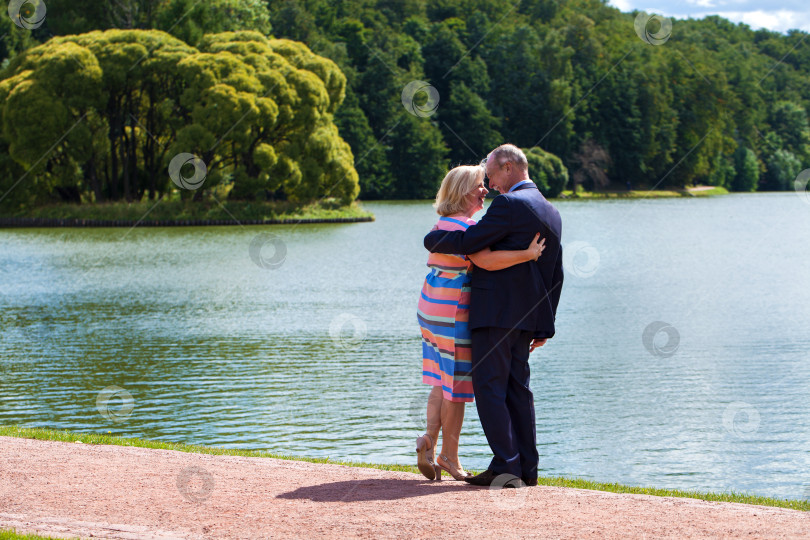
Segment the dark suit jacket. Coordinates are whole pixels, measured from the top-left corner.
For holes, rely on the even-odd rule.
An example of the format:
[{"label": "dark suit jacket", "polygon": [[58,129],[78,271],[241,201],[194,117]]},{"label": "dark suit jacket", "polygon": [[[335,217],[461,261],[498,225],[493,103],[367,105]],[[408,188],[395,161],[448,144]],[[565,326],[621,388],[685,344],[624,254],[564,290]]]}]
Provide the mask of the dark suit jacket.
[{"label": "dark suit jacket", "polygon": [[521,250],[527,248],[537,232],[546,238],[544,251],[538,261],[529,261],[496,271],[490,271],[474,266],[471,279],[470,330],[486,327],[511,328],[532,331],[535,338],[552,338],[555,333],[555,317],[563,281],[561,237],[561,219],[558,211],[547,201],[534,184],[524,184],[513,191],[495,197],[482,220],[463,231],[432,231],[424,238],[424,245],[431,252],[454,254],[472,254],[488,246],[493,250]]}]

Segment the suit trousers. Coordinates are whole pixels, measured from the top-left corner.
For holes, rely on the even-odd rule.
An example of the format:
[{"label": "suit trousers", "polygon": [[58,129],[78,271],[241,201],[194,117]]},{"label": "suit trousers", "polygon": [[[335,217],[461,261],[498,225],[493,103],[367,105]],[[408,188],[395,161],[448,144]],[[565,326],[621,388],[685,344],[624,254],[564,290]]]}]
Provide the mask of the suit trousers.
[{"label": "suit trousers", "polygon": [[539,457],[536,445],[535,413],[533,395],[530,388],[529,348],[534,334],[529,331],[491,327],[472,329],[472,380],[477,410],[485,434],[494,456],[488,468],[498,474],[507,473],[525,479],[537,478]]}]

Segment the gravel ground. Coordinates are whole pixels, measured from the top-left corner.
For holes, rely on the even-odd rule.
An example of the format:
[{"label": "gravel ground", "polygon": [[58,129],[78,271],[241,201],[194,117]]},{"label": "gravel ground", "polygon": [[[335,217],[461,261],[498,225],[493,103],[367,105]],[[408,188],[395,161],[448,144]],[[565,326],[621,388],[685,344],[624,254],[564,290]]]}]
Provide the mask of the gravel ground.
[{"label": "gravel ground", "polygon": [[204,455],[165,450],[0,437],[0,527],[57,537],[87,537],[127,539],[209,538],[493,538],[516,537],[569,538],[810,538],[810,513],[767,507],[549,487],[497,490],[470,486],[447,477],[440,482],[430,482],[415,474],[264,458]]}]

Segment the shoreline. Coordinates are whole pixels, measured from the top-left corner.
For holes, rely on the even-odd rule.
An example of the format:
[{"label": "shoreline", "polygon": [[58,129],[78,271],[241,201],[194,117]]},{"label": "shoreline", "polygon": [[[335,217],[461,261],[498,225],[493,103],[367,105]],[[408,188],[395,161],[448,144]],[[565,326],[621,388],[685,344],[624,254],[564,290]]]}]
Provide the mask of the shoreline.
[{"label": "shoreline", "polygon": [[163,198],[156,201],[91,203],[79,204],[53,204],[31,208],[25,211],[0,213],[0,228],[67,227],[127,227],[144,226],[148,227],[257,225],[372,222],[376,217],[361,206],[359,200],[345,206],[334,200],[325,200],[308,203],[292,203],[288,201],[226,201],[225,205],[215,200],[206,200],[195,202],[180,200],[171,200]]},{"label": "shoreline", "polygon": [[[285,204],[236,202],[230,204],[234,211],[225,213],[222,209],[213,207],[210,201],[188,205],[180,201],[164,201],[160,219],[144,219],[147,215],[157,213],[147,208],[146,203],[102,203],[97,206],[90,204],[79,205],[69,204],[40,207],[32,210],[33,216],[13,215],[0,216],[0,229],[23,228],[100,227],[133,227],[138,226],[155,227],[253,225],[315,224],[338,223],[358,223],[375,221],[375,216],[361,207],[363,201],[357,200],[350,205],[341,207],[320,203],[297,208]],[[692,197],[707,197],[728,194],[727,189],[711,186],[695,186],[681,190],[644,190],[587,192],[581,191],[575,196],[568,190],[549,200],[560,201],[619,199],[646,199]]]},{"label": "shoreline", "polygon": [[549,200],[577,200],[594,199],[598,200],[607,199],[639,199],[662,198],[701,197],[709,197],[729,194],[730,192],[723,187],[715,186],[698,185],[689,188],[679,189],[646,190],[642,189],[601,191],[581,191],[574,195],[571,190],[565,190],[557,197]]},{"label": "shoreline", "polygon": [[[358,462],[288,455],[255,450],[228,449],[220,447],[179,443],[92,433],[85,433],[44,428],[26,428],[15,425],[0,425],[0,437],[10,437],[78,443],[94,445],[106,445],[180,451],[188,453],[199,454],[265,458],[316,464],[327,464],[394,472],[406,472],[422,476],[416,465],[383,464],[364,462]],[[810,512],[810,500],[779,499],[751,494],[729,492],[721,493],[690,491],[661,488],[623,485],[618,483],[604,483],[578,478],[554,477],[538,477],[538,485],[598,491],[621,494],[629,494],[683,498],[717,502],[729,502],[750,505],[786,508],[804,512]],[[443,473],[443,478],[450,478],[447,473]],[[469,470],[473,473],[482,471]]]},{"label": "shoreline", "polygon": [[[479,488],[446,477],[434,483],[413,472],[307,461],[238,455],[223,449],[209,448],[210,453],[182,451],[187,445],[160,444],[179,448],[163,449],[126,445],[104,444],[101,436],[16,428],[17,436],[0,436],[0,529],[14,529],[18,533],[62,537],[139,539],[176,538],[426,538],[440,532],[444,537],[490,539],[538,537],[601,539],[634,537],[701,538],[732,537],[759,538],[796,538],[810,535],[810,513],[789,509],[665,496],[619,493],[543,485],[520,489]],[[20,433],[44,437],[53,434],[85,440],[63,441],[22,437]]]},{"label": "shoreline", "polygon": [[7,228],[89,227],[131,227],[135,226],[154,227],[199,226],[269,225],[286,224],[341,223],[372,222],[376,220],[372,215],[362,217],[326,218],[293,218],[258,220],[145,220],[141,221],[125,220],[99,220],[75,218],[6,218],[0,217],[0,229]]}]

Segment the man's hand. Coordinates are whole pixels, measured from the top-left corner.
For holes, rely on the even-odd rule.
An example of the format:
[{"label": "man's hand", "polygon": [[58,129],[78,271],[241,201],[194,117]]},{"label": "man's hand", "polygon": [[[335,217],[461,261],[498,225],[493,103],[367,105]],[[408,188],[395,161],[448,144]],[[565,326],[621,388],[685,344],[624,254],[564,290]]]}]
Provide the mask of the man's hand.
[{"label": "man's hand", "polygon": [[542,346],[547,342],[547,338],[540,339],[538,338],[534,338],[530,346],[530,353],[534,351],[537,347],[541,347]]}]

